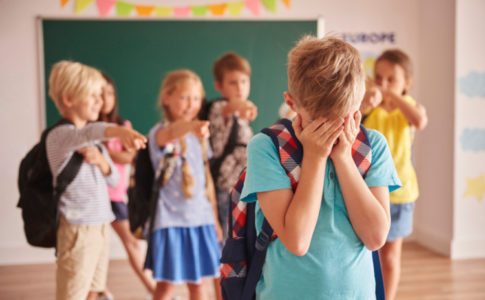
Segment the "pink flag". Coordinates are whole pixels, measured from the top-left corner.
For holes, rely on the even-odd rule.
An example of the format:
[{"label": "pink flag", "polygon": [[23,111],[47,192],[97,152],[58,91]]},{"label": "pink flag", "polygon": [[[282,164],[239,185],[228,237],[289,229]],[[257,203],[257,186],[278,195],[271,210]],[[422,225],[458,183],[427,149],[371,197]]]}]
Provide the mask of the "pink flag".
[{"label": "pink flag", "polygon": [[244,2],[248,10],[255,16],[259,16],[260,12],[260,0],[248,0]]},{"label": "pink flag", "polygon": [[174,11],[173,12],[175,16],[183,17],[187,17],[189,14],[191,10],[191,7],[189,6],[185,6],[183,7],[174,7]]},{"label": "pink flag", "polygon": [[117,2],[114,0],[96,0],[97,7],[98,9],[99,15],[103,17],[107,16],[109,12],[115,4]]}]

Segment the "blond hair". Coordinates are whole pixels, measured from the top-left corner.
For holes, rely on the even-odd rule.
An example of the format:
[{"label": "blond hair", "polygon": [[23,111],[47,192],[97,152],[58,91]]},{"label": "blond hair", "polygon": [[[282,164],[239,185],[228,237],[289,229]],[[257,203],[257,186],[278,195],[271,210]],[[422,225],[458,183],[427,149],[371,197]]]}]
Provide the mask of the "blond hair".
[{"label": "blond hair", "polygon": [[170,71],[162,82],[159,95],[158,102],[158,106],[162,109],[163,117],[169,121],[173,121],[172,116],[168,108],[163,103],[163,98],[168,96],[176,90],[180,84],[191,81],[196,84],[200,85],[201,97],[201,101],[205,97],[205,93],[202,82],[200,78],[197,74],[192,71],[185,69]]},{"label": "blond hair", "polygon": [[234,52],[228,52],[219,58],[214,62],[213,69],[213,74],[216,81],[221,82],[223,81],[224,72],[237,70],[251,77],[251,68],[249,62],[244,58],[240,56]]},{"label": "blond hair", "polygon": [[[201,90],[201,102],[204,97],[205,93],[202,82],[197,74],[189,70],[184,69],[173,71],[168,73],[162,83],[158,101],[158,106],[162,108],[163,116],[170,122],[174,121],[171,113],[168,107],[163,104],[163,98],[169,95],[175,91],[181,83],[193,81],[192,82],[199,85]],[[182,190],[186,198],[193,198],[192,190],[196,184],[195,180],[191,174],[191,170],[186,158],[187,156],[187,146],[185,138],[181,137],[179,141],[181,149],[182,167]],[[202,152],[204,158],[204,162],[206,170],[205,174],[206,176],[206,193],[208,197],[212,194],[213,186],[211,186],[213,183],[212,179],[207,172],[208,164],[206,160],[208,150],[204,141],[198,140],[201,144]]]},{"label": "blond hair", "polygon": [[49,95],[55,104],[60,113],[63,115],[66,109],[61,99],[66,96],[75,100],[89,95],[99,90],[100,91],[106,82],[101,73],[101,72],[94,68],[78,62],[63,60],[53,65],[49,78]]},{"label": "blond hair", "polygon": [[353,46],[335,37],[327,37],[320,39],[305,35],[288,54],[288,83],[289,91],[296,104],[302,107],[311,114],[313,118],[343,116],[348,113],[352,107],[356,106],[363,96],[364,92],[365,73],[359,53]]}]

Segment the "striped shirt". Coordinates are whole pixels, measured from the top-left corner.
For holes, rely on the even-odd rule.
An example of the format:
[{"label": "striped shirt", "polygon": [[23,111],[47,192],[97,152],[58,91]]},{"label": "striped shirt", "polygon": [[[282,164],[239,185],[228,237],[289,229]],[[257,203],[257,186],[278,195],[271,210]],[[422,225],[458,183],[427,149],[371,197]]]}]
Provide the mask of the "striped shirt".
[{"label": "striped shirt", "polygon": [[53,184],[56,185],[56,178],[70,159],[74,152],[85,147],[98,145],[101,146],[102,153],[110,165],[111,172],[109,176],[104,176],[98,166],[85,163],[83,163],[77,175],[61,196],[59,204],[60,213],[70,224],[101,224],[110,222],[114,220],[114,216],[112,211],[108,194],[107,184],[113,186],[117,184],[119,176],[117,170],[106,149],[99,141],[106,140],[104,133],[106,128],[111,125],[107,123],[97,122],[90,123],[80,130],[71,124],[61,125],[50,131],[46,139],[46,146],[47,156],[50,168],[53,175]]}]

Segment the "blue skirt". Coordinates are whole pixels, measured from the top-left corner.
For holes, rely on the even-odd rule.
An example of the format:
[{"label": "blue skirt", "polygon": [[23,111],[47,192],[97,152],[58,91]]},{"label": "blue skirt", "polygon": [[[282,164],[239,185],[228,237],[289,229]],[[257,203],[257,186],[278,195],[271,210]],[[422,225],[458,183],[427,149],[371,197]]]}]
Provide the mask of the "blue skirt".
[{"label": "blue skirt", "polygon": [[164,281],[176,284],[185,282],[200,283],[202,277],[218,277],[220,266],[220,250],[214,226],[213,224],[196,227],[172,227],[160,229],[153,232],[148,250],[145,264],[145,268],[153,271],[153,278],[157,281]]}]

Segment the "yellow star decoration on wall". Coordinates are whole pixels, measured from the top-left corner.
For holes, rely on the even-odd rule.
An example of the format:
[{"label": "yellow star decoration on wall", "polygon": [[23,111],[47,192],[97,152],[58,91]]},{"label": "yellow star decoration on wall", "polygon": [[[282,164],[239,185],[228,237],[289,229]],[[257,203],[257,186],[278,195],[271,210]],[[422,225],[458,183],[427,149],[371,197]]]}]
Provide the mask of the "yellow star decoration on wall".
[{"label": "yellow star decoration on wall", "polygon": [[470,178],[468,177],[466,178],[467,182],[467,189],[465,192],[464,197],[469,197],[474,196],[478,199],[477,200],[481,202],[484,194],[485,194],[485,178],[484,174],[479,174],[481,175],[475,178]]}]

